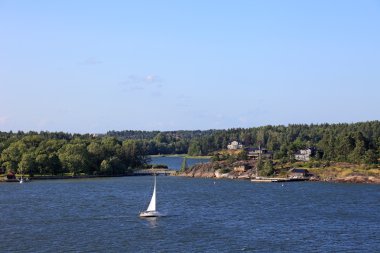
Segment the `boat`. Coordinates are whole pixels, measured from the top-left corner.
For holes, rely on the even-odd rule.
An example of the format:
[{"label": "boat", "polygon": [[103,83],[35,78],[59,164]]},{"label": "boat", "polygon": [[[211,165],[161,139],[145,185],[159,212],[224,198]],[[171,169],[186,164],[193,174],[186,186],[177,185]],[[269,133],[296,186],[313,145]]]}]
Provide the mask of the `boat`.
[{"label": "boat", "polygon": [[154,187],[152,197],[148,206],[147,210],[142,212],[140,212],[139,216],[142,217],[157,217],[162,215],[156,210],[156,175],[154,175]]},{"label": "boat", "polygon": [[25,183],[31,182],[29,181],[31,180],[27,177],[25,177],[21,176],[19,179],[15,179],[15,182],[19,182],[20,184]]}]

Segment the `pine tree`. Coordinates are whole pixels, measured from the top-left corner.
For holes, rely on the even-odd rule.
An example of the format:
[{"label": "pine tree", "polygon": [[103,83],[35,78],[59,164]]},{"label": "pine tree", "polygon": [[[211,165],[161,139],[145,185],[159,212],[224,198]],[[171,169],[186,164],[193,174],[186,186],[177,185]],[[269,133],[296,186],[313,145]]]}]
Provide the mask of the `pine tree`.
[{"label": "pine tree", "polygon": [[185,157],[184,157],[182,162],[180,171],[183,172],[188,168],[187,162],[187,158]]}]

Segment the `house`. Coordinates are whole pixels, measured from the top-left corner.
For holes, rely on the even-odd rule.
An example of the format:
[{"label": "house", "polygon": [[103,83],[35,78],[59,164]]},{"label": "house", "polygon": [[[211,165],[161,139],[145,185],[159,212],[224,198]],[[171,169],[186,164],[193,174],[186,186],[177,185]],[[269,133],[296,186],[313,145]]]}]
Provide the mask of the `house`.
[{"label": "house", "polygon": [[288,174],[290,178],[306,178],[311,176],[312,174],[311,175],[307,169],[293,168],[289,170],[289,174]]},{"label": "house", "polygon": [[295,156],[295,160],[302,161],[309,161],[312,156],[314,156],[315,152],[315,148],[311,147],[312,148],[302,149],[296,152],[294,156]]},{"label": "house", "polygon": [[235,150],[242,149],[243,147],[243,145],[236,141],[232,141],[228,146],[227,144],[227,148],[230,150]]},{"label": "house", "polygon": [[248,148],[246,149],[248,157],[255,160],[258,160],[259,158],[264,159],[273,159],[273,152],[268,150],[264,148],[258,147],[260,148]]}]

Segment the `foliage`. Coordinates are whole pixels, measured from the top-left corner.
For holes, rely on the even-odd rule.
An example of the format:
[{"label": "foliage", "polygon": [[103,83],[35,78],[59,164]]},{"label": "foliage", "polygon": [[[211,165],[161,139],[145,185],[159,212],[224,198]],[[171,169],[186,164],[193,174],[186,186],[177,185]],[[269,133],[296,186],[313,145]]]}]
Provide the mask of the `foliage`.
[{"label": "foliage", "polygon": [[231,169],[226,167],[221,169],[220,168],[220,173],[224,174],[227,173],[231,172]]},{"label": "foliage", "polygon": [[[349,124],[328,124],[310,125],[296,124],[285,126],[266,126],[246,129],[238,128],[225,130],[189,131],[167,131],[163,132],[155,131],[124,131],[118,132],[112,131],[102,136],[71,134],[60,132],[51,133],[47,132],[0,132],[0,166],[12,171],[20,173],[57,175],[66,173],[79,174],[79,173],[112,175],[129,173],[133,169],[143,167],[148,161],[147,155],[164,154],[177,154],[204,155],[215,154],[212,159],[214,161],[227,160],[231,161],[247,159],[247,153],[243,152],[235,154],[222,153],[218,152],[224,150],[230,142],[235,140],[240,142],[246,147],[264,147],[274,152],[274,158],[284,164],[294,159],[294,153],[300,149],[314,146],[317,150],[312,162],[312,167],[317,167],[322,164],[329,167],[330,162],[347,162],[359,164],[378,165],[380,155],[380,121],[372,121]],[[267,174],[271,172],[270,165],[260,161],[260,170]]]},{"label": "foliage", "polygon": [[188,158],[184,157],[181,165],[180,171],[183,172],[188,168],[187,159]]},{"label": "foliage", "polygon": [[83,173],[89,175],[94,174],[113,175],[117,175],[129,173],[132,169],[142,167],[148,160],[145,154],[146,152],[141,142],[133,140],[129,140],[123,142],[113,137],[106,136],[100,137],[96,137],[89,135],[85,135],[43,132],[39,133],[32,132],[26,133],[21,132],[13,133],[8,133],[0,132],[0,167],[4,167],[9,171],[13,171],[22,174],[28,174],[32,176],[35,174],[48,175],[58,175],[69,173],[76,175]]},{"label": "foliage", "polygon": [[263,165],[261,170],[259,170],[261,176],[270,176],[274,174],[274,167],[272,161],[268,160],[266,160]]},{"label": "foliage", "polygon": [[[313,147],[317,149],[313,159],[317,160],[359,163],[378,163],[380,154],[380,121],[371,121],[349,124],[293,124],[286,126],[266,126],[246,129],[238,128],[225,130],[189,131],[167,131],[163,132],[155,131],[151,132],[143,131],[117,131],[108,132],[107,135],[115,137],[121,140],[131,139],[141,141],[148,155],[163,154],[180,154],[187,153],[190,155],[208,155],[221,150],[225,149],[230,142],[235,140],[240,142],[246,147],[264,147],[274,152],[274,158],[283,161],[294,161],[294,153],[302,148]],[[217,157],[215,155],[212,160],[225,159],[221,156]]]}]

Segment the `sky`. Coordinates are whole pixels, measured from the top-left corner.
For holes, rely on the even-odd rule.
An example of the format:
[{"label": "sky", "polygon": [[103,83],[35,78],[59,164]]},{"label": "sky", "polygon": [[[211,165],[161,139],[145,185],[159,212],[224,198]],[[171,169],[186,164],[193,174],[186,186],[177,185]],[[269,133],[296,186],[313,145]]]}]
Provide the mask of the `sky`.
[{"label": "sky", "polygon": [[213,0],[178,1],[173,0],[105,1],[67,0],[63,1],[37,0],[0,0],[0,131],[59,131],[77,133],[104,133],[111,130],[182,130],[244,128],[267,125],[310,124],[370,121],[380,119],[380,0],[333,0],[294,1],[290,0],[239,0],[235,1]]}]

